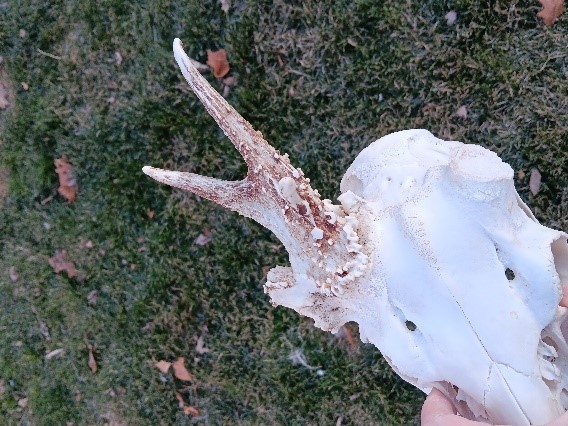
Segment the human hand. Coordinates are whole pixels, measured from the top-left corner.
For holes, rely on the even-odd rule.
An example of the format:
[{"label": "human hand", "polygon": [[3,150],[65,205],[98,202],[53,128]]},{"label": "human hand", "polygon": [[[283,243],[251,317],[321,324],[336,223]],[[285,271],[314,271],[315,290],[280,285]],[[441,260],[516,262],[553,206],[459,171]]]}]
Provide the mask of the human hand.
[{"label": "human hand", "polygon": [[[423,406],[421,414],[421,426],[477,426],[486,425],[486,423],[479,422],[466,419],[456,414],[456,411],[449,399],[444,396],[439,390],[433,389],[426,399]],[[562,416],[544,426],[568,426],[568,411]]]},{"label": "human hand", "polygon": [[[422,426],[476,426],[485,425],[485,423],[469,420],[457,415],[454,407],[450,400],[437,389],[433,389],[424,402],[421,414],[421,422]],[[557,419],[544,426],[568,426],[568,412]],[[568,284],[562,285],[563,296],[559,304],[559,306],[568,307]]]}]

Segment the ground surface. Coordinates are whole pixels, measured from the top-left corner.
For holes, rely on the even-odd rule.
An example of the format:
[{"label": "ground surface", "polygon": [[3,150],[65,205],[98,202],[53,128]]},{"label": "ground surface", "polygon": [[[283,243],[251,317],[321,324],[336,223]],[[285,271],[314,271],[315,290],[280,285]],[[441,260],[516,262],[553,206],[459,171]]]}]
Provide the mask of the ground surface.
[{"label": "ground surface", "polygon": [[[171,55],[172,38],[181,37],[189,54],[204,63],[207,49],[226,48],[237,83],[226,97],[267,139],[307,173],[324,197],[337,197],[340,177],[359,151],[379,136],[406,128],[425,127],[440,137],[480,144],[496,151],[518,171],[516,187],[544,225],[568,230],[568,19],[565,15],[554,27],[545,27],[536,16],[540,5],[535,1],[374,1],[234,2],[226,14],[217,1],[10,1],[0,4],[0,77],[11,105],[0,113],[0,416],[6,424],[58,425],[248,424],[415,424],[424,395],[399,380],[372,346],[350,343],[348,333],[338,337],[314,329],[311,322],[283,308],[272,309],[261,289],[265,267],[286,263],[286,253],[270,233],[249,220],[192,196],[159,185],[140,173],[144,164],[233,179],[243,177],[246,166],[184,83]],[[69,204],[55,192],[58,184],[52,161],[65,155],[74,167],[80,189],[76,202]],[[183,357],[195,380],[189,383],[159,372],[152,363]],[[47,261],[60,249],[79,271],[75,277],[55,273]],[[543,175],[538,195],[529,194],[529,177],[534,167]],[[200,415],[185,415],[174,395],[176,390]],[[288,359],[292,352],[303,354],[311,369]],[[208,227],[213,240],[202,246],[194,242]],[[90,371],[87,345],[91,345],[98,371]],[[444,17],[451,10],[457,11],[457,22],[449,26]],[[59,348],[65,351],[47,360],[45,355]],[[219,91],[223,85],[209,75],[209,79]]]}]

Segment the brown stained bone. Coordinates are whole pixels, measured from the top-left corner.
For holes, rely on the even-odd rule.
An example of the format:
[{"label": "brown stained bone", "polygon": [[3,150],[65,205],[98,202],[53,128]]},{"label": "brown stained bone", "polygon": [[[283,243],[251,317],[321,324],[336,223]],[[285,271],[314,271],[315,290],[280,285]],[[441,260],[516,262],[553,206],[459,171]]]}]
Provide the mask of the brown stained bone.
[{"label": "brown stained bone", "polygon": [[[147,166],[143,168],[144,173],[165,184],[192,192],[255,220],[273,231],[286,246],[301,244],[305,253],[313,251],[313,240],[310,235],[311,230],[316,227],[324,231],[323,241],[331,240],[338,241],[340,230],[337,225],[331,225],[324,213],[324,205],[318,193],[314,191],[301,171],[292,166],[286,154],[282,155],[265,141],[261,133],[255,130],[200,74],[184,51],[180,39],[175,39],[174,44],[174,55],[188,84],[226,135],[241,154],[248,166],[248,173],[243,181],[230,182],[190,173],[163,170]],[[278,188],[279,182],[285,177],[294,179],[298,195],[306,204],[292,205],[283,197]],[[320,251],[328,251],[328,245],[323,243]]]}]

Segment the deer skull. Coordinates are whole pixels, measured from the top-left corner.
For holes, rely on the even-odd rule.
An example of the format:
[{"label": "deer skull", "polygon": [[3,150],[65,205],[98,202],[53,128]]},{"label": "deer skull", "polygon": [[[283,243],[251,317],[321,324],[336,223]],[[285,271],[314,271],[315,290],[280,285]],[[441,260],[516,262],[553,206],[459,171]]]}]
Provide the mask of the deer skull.
[{"label": "deer skull", "polygon": [[343,176],[338,206],[320,198],[300,169],[292,167],[286,154],[280,154],[209,85],[191,63],[178,38],[174,42],[174,55],[189,85],[249,165],[245,180],[228,182],[193,174],[144,167],[143,172],[160,182],[195,193],[257,221],[275,233],[289,253],[290,267],[273,267],[264,286],[274,305],[283,305],[314,319],[316,326],[335,333],[346,321],[358,322],[362,340],[373,343],[402,378],[428,393],[434,386],[449,397],[463,417],[495,423],[522,425],[547,423],[568,409],[568,380],[567,309],[557,306],[561,297],[561,283],[568,282],[568,234],[541,226],[515,191],[512,169],[491,151],[475,145],[443,141],[424,130],[407,130],[385,136],[362,151]]}]

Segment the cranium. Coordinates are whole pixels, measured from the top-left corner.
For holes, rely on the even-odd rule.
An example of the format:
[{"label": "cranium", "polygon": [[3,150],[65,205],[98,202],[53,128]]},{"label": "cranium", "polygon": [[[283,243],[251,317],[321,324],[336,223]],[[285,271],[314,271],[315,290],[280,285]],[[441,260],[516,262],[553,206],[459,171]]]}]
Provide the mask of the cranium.
[{"label": "cranium", "polygon": [[283,305],[314,319],[316,326],[335,333],[346,321],[358,322],[362,340],[373,343],[402,378],[426,392],[435,387],[452,400],[460,414],[467,418],[503,424],[525,425],[546,423],[568,410],[568,380],[567,309],[558,306],[562,293],[560,284],[568,282],[568,234],[540,225],[514,189],[512,168],[492,152],[480,146],[439,140],[426,130],[407,130],[384,136],[362,151],[343,176],[338,206],[320,197],[300,170],[291,165],[286,154],[280,154],[210,86],[192,65],[178,38],[174,42],[174,55],[189,85],[245,159],[249,172],[243,181],[228,182],[193,174],[144,167],[144,173],[163,183],[192,192],[257,221],[275,233],[289,253],[290,267],[277,266],[270,271],[264,288],[275,305]]}]

